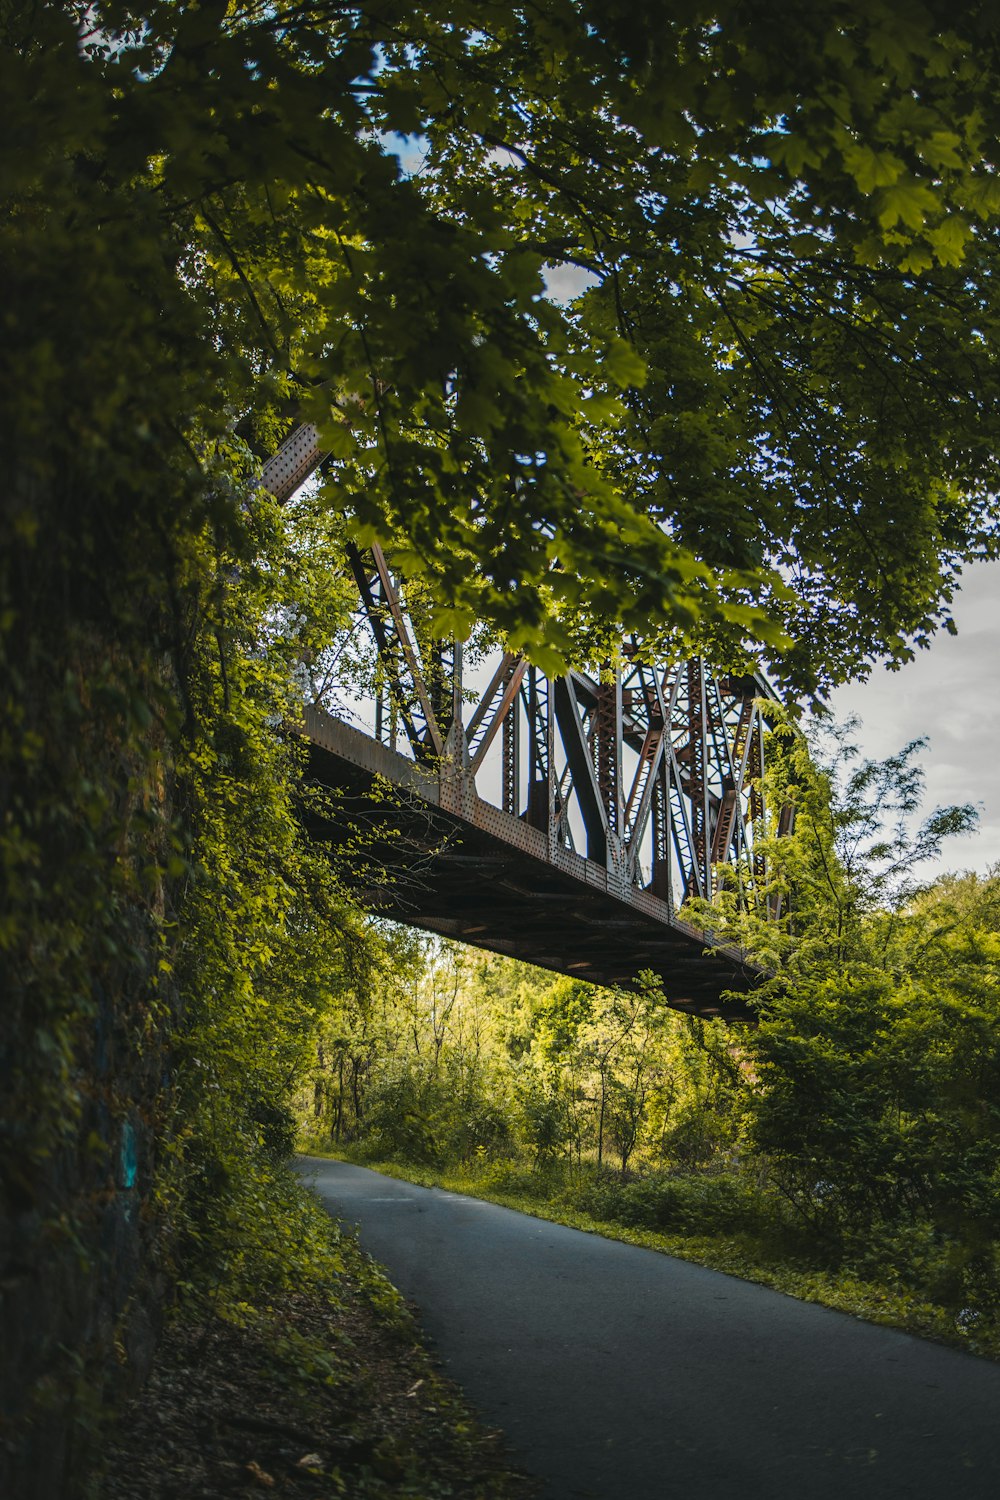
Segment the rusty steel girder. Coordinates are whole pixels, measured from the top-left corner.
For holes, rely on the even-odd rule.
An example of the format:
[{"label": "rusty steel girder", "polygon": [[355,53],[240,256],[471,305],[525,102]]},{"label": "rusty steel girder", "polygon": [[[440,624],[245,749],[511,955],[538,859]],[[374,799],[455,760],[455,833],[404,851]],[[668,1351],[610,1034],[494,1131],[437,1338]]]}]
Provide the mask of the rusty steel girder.
[{"label": "rusty steel girder", "polygon": [[[776,698],[764,676],[716,673],[700,659],[652,662],[635,641],[623,641],[616,660],[591,673],[575,670],[554,680],[510,650],[468,666],[462,642],[419,644],[400,584],[380,547],[349,548],[348,562],[358,588],[360,617],[377,657],[373,737],[334,720],[317,704],[305,716],[316,780],[360,797],[377,781],[395,786],[401,796],[392,813],[383,805],[378,827],[411,839],[421,851],[421,880],[384,883],[366,894],[371,904],[402,920],[596,982],[631,983],[644,968],[659,974],[671,1004],[709,1015],[747,1016],[738,992],[749,992],[760,977],[740,951],[721,948],[676,913],[686,900],[712,897],[722,880],[738,883],[745,900],[758,900],[767,878],[759,845],[765,814],[762,784],[764,737]],[[264,484],[283,500],[302,482],[304,442],[299,432],[264,471]],[[335,842],[336,830],[316,825],[315,832]]]},{"label": "rusty steel girder", "polygon": [[[633,642],[625,643],[620,662],[593,675],[576,670],[553,680],[513,652],[504,653],[484,686],[469,688],[459,643],[434,661],[436,692],[428,684],[402,599],[380,548],[350,549],[350,562],[381,669],[375,717],[376,738],[394,750],[400,726],[410,756],[424,768],[447,762],[441,774],[464,783],[469,798],[491,800],[505,812],[551,835],[553,842],[605,868],[623,887],[638,886],[677,906],[695,896],[709,900],[718,888],[720,866],[750,887],[765,874],[754,836],[763,831],[763,739],[774,694],[763,677],[713,673],[700,658],[665,664],[645,660]],[[487,754],[499,734],[503,745],[501,784],[484,792],[478,781]]]}]

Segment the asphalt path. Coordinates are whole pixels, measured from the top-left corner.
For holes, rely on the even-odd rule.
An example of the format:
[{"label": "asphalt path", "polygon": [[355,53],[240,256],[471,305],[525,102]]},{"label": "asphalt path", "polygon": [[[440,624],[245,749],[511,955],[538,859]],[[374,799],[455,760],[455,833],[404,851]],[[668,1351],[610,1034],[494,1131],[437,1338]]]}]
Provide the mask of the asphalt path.
[{"label": "asphalt path", "polygon": [[1000,1500],[1000,1365],[869,1324],[649,1250],[611,1241],[442,1190],[421,1188],[348,1164],[305,1157],[299,1164],[332,1214],[359,1227],[362,1244],[383,1265],[418,1312],[447,1373],[460,1384],[486,1421],[505,1430],[519,1463],[542,1480],[544,1500],[849,1500]]}]

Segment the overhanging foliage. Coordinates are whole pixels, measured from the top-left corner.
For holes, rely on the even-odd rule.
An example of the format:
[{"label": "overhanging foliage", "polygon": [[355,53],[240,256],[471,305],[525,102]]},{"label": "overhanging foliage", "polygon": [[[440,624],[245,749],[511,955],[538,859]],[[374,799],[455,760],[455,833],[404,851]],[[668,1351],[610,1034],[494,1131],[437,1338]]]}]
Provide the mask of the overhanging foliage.
[{"label": "overhanging foliage", "polygon": [[[963,558],[995,553],[996,258],[998,114],[995,59],[1000,27],[974,5],[896,7],[843,0],[817,19],[789,3],[658,6],[555,0],[538,9],[490,5],[167,4],[134,14],[127,5],[6,7],[6,168],[13,212],[4,234],[17,377],[10,390],[21,430],[40,434],[53,409],[111,470],[175,464],[197,472],[205,436],[238,428],[265,452],[292,413],[317,420],[331,451],[326,494],[363,532],[396,539],[404,564],[433,582],[439,630],[461,634],[483,614],[549,665],[617,623],[728,659],[762,641],[789,681],[820,690],[879,655],[902,658],[944,621]],[[543,295],[543,277],[570,266],[587,272],[592,288],[562,307]]]}]

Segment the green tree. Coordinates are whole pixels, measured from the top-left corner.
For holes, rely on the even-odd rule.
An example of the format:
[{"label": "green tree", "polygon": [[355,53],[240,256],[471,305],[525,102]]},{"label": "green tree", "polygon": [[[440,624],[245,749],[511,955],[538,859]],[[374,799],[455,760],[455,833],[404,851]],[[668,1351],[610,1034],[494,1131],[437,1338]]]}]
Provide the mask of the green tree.
[{"label": "green tree", "polygon": [[[992,1307],[999,1291],[995,1246],[1000,1209],[995,1161],[1000,1120],[994,1107],[1000,1046],[996,975],[996,880],[948,877],[923,890],[916,882],[921,863],[938,854],[943,837],[975,826],[970,807],[942,809],[922,820],[917,816],[922,790],[916,743],[884,762],[856,761],[856,751],[843,733],[834,736],[839,758],[817,766],[801,739],[793,743],[785,768],[784,795],[794,797],[798,813],[795,835],[770,853],[775,881],[787,904],[779,935],[760,943],[774,971],[761,992],[759,1023],[747,1039],[754,1077],[747,1095],[750,1139],[773,1177],[830,1256],[850,1256],[862,1267],[946,1301]],[[750,915],[741,930],[750,946],[767,925]]]},{"label": "green tree", "polygon": [[[4,15],[8,214],[1,246],[9,294],[10,420],[36,465],[54,414],[80,449],[100,456],[102,480],[174,468],[190,508],[210,437],[236,430],[265,452],[294,414],[317,421],[330,452],[325,495],[365,534],[394,540],[403,568],[432,582],[438,630],[463,634],[481,614],[549,664],[602,639],[610,621],[733,660],[751,637],[768,643],[786,677],[810,689],[866,667],[872,655],[904,656],[942,621],[963,559],[995,551],[995,459],[987,437],[996,405],[994,281],[998,115],[992,58],[999,32],[978,6],[896,8],[844,0],[815,24],[787,0],[676,8],[571,0],[511,11],[488,4],[332,8],[319,1],[228,7],[161,1],[137,15],[115,0],[101,7],[8,5]],[[564,308],[542,295],[544,274],[571,264],[590,274],[594,288]]]},{"label": "green tree", "polygon": [[[917,739],[882,761],[862,756],[854,738],[856,719],[839,726],[820,719],[806,736],[786,723],[771,736],[768,774],[770,807],[794,812],[792,837],[771,837],[760,849],[768,871],[769,888],[757,910],[742,909],[743,939],[784,969],[820,965],[832,967],[858,955],[889,964],[895,951],[890,945],[896,921],[920,887],[921,867],[939,856],[945,838],[972,832],[979,818],[972,804],[938,808],[928,815],[922,814],[925,776],[918,759],[928,743]],[[724,895],[722,905],[735,911],[738,898]],[[771,920],[776,910],[785,912],[781,921]]]},{"label": "green tree", "polygon": [[668,1012],[662,996],[649,984],[636,991],[612,990],[594,995],[592,1016],[579,1041],[596,1075],[596,1147],[598,1167],[602,1166],[606,1139],[610,1139],[618,1151],[621,1173],[624,1178],[646,1124],[650,1104],[665,1082],[662,1043]]}]

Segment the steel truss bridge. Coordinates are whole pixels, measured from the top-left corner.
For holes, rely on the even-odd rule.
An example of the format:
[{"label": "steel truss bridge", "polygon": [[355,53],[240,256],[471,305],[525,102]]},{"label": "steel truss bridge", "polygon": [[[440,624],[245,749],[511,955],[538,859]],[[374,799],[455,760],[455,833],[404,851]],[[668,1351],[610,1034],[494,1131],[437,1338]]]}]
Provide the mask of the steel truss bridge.
[{"label": "steel truss bridge", "polygon": [[[711,936],[678,916],[678,907],[692,897],[711,898],[720,878],[741,880],[747,900],[762,899],[763,859],[755,844],[765,825],[761,780],[766,730],[777,699],[763,676],[714,673],[701,659],[655,664],[624,642],[618,664],[594,676],[576,670],[553,680],[513,652],[474,663],[457,641],[421,651],[406,608],[405,593],[378,546],[348,549],[358,593],[359,615],[377,654],[373,733],[313,704],[304,710],[311,780],[325,793],[305,815],[312,834],[342,846],[364,829],[367,865],[393,870],[392,882],[370,878],[359,893],[370,907],[399,921],[594,983],[631,985],[644,970],[655,974],[671,1007],[704,1016],[746,1019],[752,1015],[747,998],[763,976],[738,949],[713,944]],[[300,427],[265,467],[262,483],[280,500],[288,499],[323,459],[314,428]]]}]

